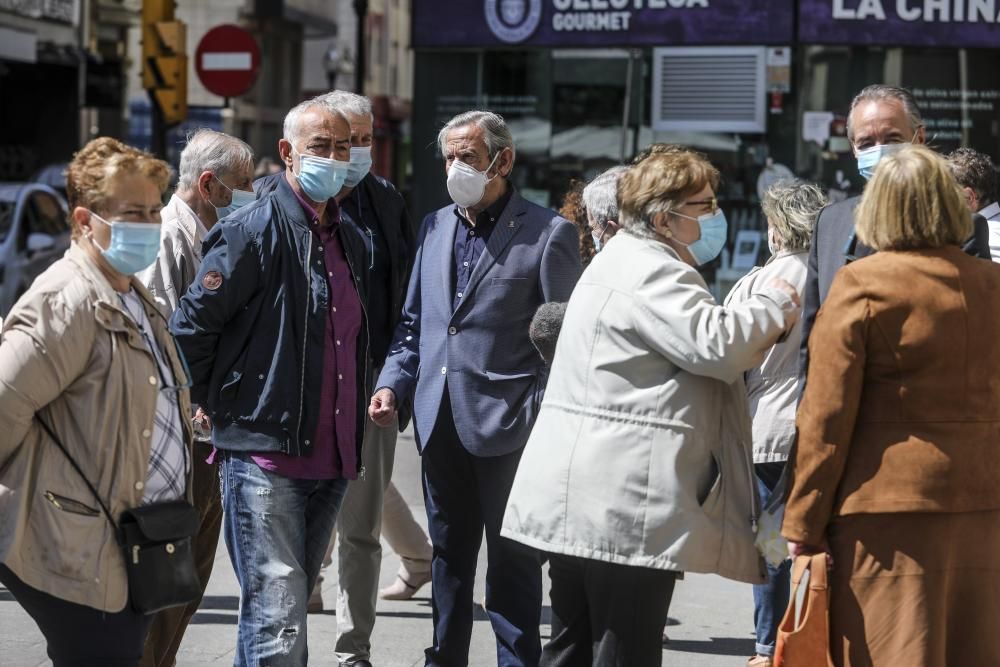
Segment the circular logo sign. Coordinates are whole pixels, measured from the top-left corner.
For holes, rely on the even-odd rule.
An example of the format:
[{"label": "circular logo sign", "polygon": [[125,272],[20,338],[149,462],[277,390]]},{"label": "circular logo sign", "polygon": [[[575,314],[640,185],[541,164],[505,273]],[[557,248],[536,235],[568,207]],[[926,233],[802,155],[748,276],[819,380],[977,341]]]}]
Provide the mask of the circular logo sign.
[{"label": "circular logo sign", "polygon": [[502,41],[510,44],[523,42],[534,33],[540,23],[542,10],[542,0],[485,0],[484,10],[487,23],[493,34]]},{"label": "circular logo sign", "polygon": [[207,90],[222,97],[237,97],[243,95],[253,86],[260,68],[260,50],[256,41],[252,34],[240,27],[228,24],[215,27],[208,31],[200,41],[195,52],[195,69],[199,79]]}]

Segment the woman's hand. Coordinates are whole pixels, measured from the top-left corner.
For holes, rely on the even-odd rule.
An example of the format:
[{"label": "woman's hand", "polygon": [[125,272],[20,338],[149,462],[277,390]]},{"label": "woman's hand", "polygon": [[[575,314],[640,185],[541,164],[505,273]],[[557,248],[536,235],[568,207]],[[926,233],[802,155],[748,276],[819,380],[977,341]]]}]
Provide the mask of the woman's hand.
[{"label": "woman's hand", "polygon": [[820,545],[810,545],[800,542],[788,541],[788,548],[789,557],[793,560],[799,556],[811,556],[820,553],[825,553],[827,556],[827,564],[829,568],[833,568],[833,561],[828,543],[824,540]]},{"label": "woman's hand", "polygon": [[777,289],[787,294],[796,306],[801,306],[800,295],[793,285],[781,278],[772,278],[766,285],[769,287]]}]

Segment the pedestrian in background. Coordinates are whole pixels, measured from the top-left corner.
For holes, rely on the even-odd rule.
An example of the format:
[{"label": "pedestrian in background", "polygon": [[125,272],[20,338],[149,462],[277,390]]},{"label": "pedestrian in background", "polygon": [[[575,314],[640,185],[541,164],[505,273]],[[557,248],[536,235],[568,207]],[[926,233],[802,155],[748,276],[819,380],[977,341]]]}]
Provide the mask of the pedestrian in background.
[{"label": "pedestrian in background", "polygon": [[[859,173],[867,180],[871,178],[881,160],[910,145],[923,145],[927,138],[921,112],[912,93],[906,89],[877,83],[861,90],[852,101],[847,120],[847,134],[856,158]],[[803,301],[803,320],[800,347],[800,373],[806,378],[808,366],[808,341],[815,318],[826,298],[837,270],[851,261],[871,254],[876,251],[865,244],[855,232],[855,210],[861,201],[861,197],[853,197],[827,206],[818,217],[810,248],[809,267]],[[986,221],[981,216],[974,216],[974,223],[969,237],[963,244],[963,249],[971,255],[990,260],[989,235]]]},{"label": "pedestrian in background", "polygon": [[577,228],[579,243],[579,250],[583,268],[587,265],[596,252],[586,214],[586,209],[583,202],[582,193],[585,183],[578,179],[571,179],[569,189],[566,193],[559,211],[559,215],[575,224]]},{"label": "pedestrian in background", "polygon": [[[178,188],[161,212],[162,229],[157,261],[137,276],[170,316],[176,310],[180,297],[185,294],[194,280],[201,262],[202,243],[209,230],[221,219],[254,200],[251,184],[253,165],[253,150],[240,139],[208,129],[202,129],[191,135],[180,156]],[[211,454],[210,426],[203,412],[199,411],[195,418],[197,435],[191,451],[193,504],[200,514],[200,524],[194,543],[195,562],[203,593],[212,573],[222,521],[218,466]],[[201,596],[185,606],[170,608],[156,613],[148,635],[142,664],[146,667],[172,667],[186,629],[201,602]]]},{"label": "pedestrian in background", "polygon": [[731,308],[718,306],[696,268],[718,256],[726,239],[727,223],[714,198],[719,173],[702,155],[676,151],[650,157],[623,174],[618,190],[621,231],[587,268],[569,301],[539,418],[528,441],[507,506],[501,535],[549,554],[553,636],[543,650],[541,665],[661,665],[663,629],[677,571],[710,572],[747,582],[761,582],[762,563],[754,545],[755,490],[751,485],[750,425],[741,373],[757,364],[777,339],[791,330],[799,317],[798,296],[792,286],[777,278],[747,301]]},{"label": "pedestrian in background", "polygon": [[240,209],[207,234],[199,273],[171,319],[171,327],[189,362],[193,377],[193,394],[212,419],[212,439],[220,457],[225,539],[241,590],[236,664],[301,665],[307,663],[307,602],[328,545],[348,480],[358,478],[369,384],[367,323],[364,308],[367,280],[367,253],[358,235],[341,224],[339,207],[335,199],[348,175],[351,141],[350,125],[344,113],[314,98],[300,104],[287,113],[278,150],[287,167],[275,190],[258,201]]},{"label": "pedestrian in background", "polygon": [[595,252],[600,252],[606,244],[621,228],[618,221],[619,211],[617,195],[617,187],[620,179],[629,167],[619,165],[611,168],[600,174],[585,187],[582,194],[590,233],[592,239]]},{"label": "pedestrian in background", "polygon": [[991,258],[996,262],[1000,262],[1000,204],[997,200],[997,168],[989,156],[970,148],[959,148],[948,155],[949,166],[964,194],[970,211],[978,214],[986,219],[989,231],[989,243]]},{"label": "pedestrian in background", "polygon": [[108,137],[92,140],[77,153],[68,167],[67,183],[73,239],[69,251],[36,279],[6,317],[0,347],[0,492],[0,580],[38,625],[54,665],[139,665],[151,616],[133,610],[124,559],[113,524],[101,509],[103,504],[115,521],[124,511],[148,504],[189,497],[191,425],[187,375],[161,312],[135,274],[152,264],[159,249],[161,200],[171,173],[166,163]]},{"label": "pedestrian in background", "polygon": [[[767,505],[782,473],[795,439],[795,413],[800,393],[798,369],[798,355],[801,326],[800,320],[782,340],[768,350],[762,362],[745,373],[746,392],[752,424],[754,469],[762,507]],[[767,190],[761,204],[767,223],[767,238],[771,257],[763,267],[755,268],[737,282],[727,296],[725,306],[730,307],[750,301],[759,290],[776,278],[784,279],[800,293],[805,286],[809,245],[817,215],[828,202],[822,191],[813,184],[794,181],[781,181]],[[756,639],[755,654],[747,663],[748,667],[772,667],[777,629],[788,603],[790,560],[778,566],[767,563],[768,582],[753,587]]]},{"label": "pedestrian in background", "polygon": [[524,444],[537,414],[547,375],[544,363],[528,338],[529,322],[541,303],[567,300],[580,274],[578,235],[572,223],[520,196],[510,180],[515,161],[515,146],[510,132],[500,115],[474,110],[451,119],[438,135],[453,203],[425,217],[420,231],[416,259],[401,320],[369,409],[375,423],[391,424],[399,407],[413,399],[415,440],[421,452],[425,499],[433,548],[432,577],[434,624],[433,645],[425,651],[427,665],[467,665],[473,622],[473,594],[478,554],[485,530],[488,549],[485,608],[496,635],[498,665],[537,665],[540,650],[541,570],[538,553],[499,536],[503,511]]},{"label": "pedestrian in background", "polygon": [[847,265],[837,273],[809,340],[810,372],[797,419],[798,439],[783,527],[793,555],[827,551],[832,557],[829,587],[830,651],[835,666],[1000,665],[1000,637],[994,627],[1000,612],[1000,530],[1000,450],[1000,347],[1000,268],[963,253],[959,247],[973,229],[967,208],[944,159],[926,148],[914,145],[882,160],[866,190],[856,216],[858,238],[878,253]]}]

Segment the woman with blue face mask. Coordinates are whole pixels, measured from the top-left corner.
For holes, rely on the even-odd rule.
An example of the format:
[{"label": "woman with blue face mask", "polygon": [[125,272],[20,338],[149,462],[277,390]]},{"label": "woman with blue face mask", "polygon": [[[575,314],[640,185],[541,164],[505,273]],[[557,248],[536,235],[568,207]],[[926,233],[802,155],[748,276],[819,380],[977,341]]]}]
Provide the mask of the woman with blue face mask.
[{"label": "woman with blue face mask", "polygon": [[799,318],[798,293],[783,280],[766,283],[746,302],[727,309],[716,302],[696,268],[716,257],[727,239],[726,222],[714,197],[719,173],[705,158],[687,150],[650,156],[623,173],[617,187],[621,232],[590,262],[568,303],[540,412],[522,456],[505,513],[502,535],[546,552],[550,563],[553,638],[543,649],[541,664],[660,665],[662,657],[662,634],[677,572],[708,572],[747,582],[762,583],[763,564],[753,542],[759,507],[751,453],[752,436],[743,376]]},{"label": "woman with blue face mask", "polygon": [[154,262],[159,245],[161,199],[169,180],[169,166],[150,155],[107,137],[88,143],[69,164],[67,179],[73,240],[67,253],[37,278],[4,320],[0,350],[0,514],[6,527],[0,536],[0,580],[39,626],[54,665],[100,664],[139,665],[151,616],[141,612],[128,582],[125,562],[114,525],[128,509],[188,499],[191,430],[188,374],[156,303],[134,275]]}]

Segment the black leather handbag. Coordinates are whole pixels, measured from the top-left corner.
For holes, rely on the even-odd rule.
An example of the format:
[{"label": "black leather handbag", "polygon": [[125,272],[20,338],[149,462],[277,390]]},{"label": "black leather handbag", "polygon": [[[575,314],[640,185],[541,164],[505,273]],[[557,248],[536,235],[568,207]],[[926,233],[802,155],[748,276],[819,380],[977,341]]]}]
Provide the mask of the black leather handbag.
[{"label": "black leather handbag", "polygon": [[193,538],[199,527],[200,519],[198,511],[184,499],[146,505],[124,511],[119,522],[115,522],[100,496],[50,427],[38,416],[41,426],[63,453],[86,484],[114,529],[116,540],[122,548],[128,577],[130,606],[136,612],[150,614],[168,608],[187,604],[198,598],[202,591],[195,564],[193,549]]}]

